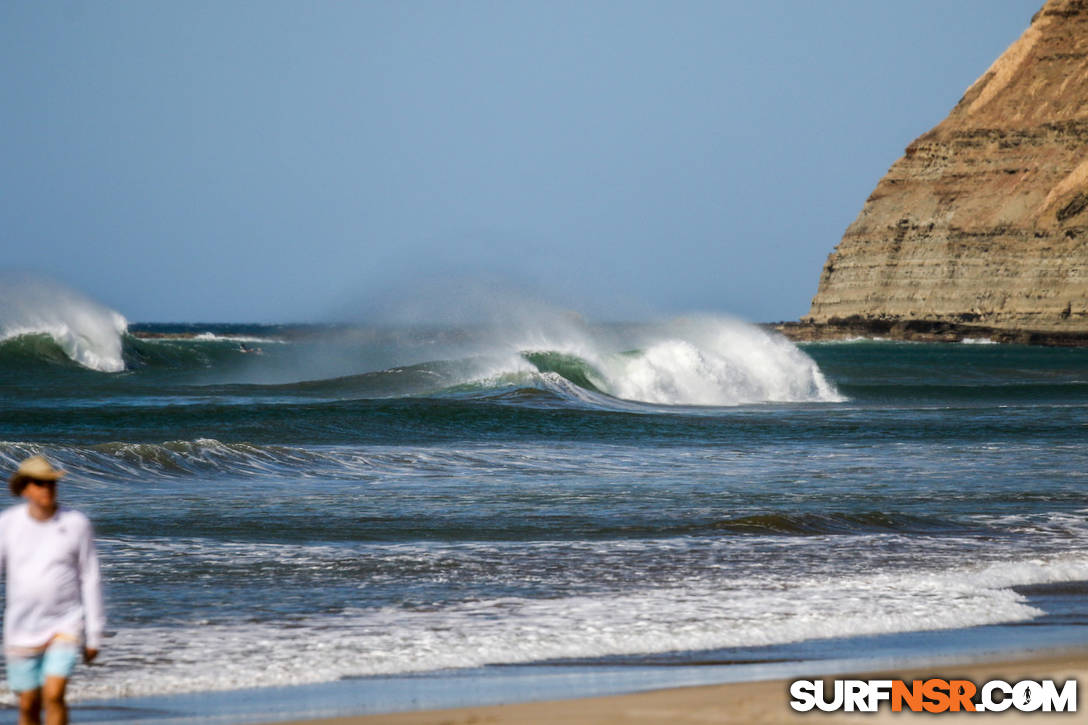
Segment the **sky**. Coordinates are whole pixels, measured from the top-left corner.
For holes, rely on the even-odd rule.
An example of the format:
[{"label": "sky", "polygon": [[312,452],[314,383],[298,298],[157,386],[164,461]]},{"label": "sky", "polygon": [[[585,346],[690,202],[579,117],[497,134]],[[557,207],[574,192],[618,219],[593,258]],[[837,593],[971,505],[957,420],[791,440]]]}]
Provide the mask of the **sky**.
[{"label": "sky", "polygon": [[332,2],[103,0],[95,2],[6,0],[0,4],[0,265],[5,272],[49,276],[138,321],[308,322],[367,319],[417,298],[440,299],[464,287],[513,291],[600,320],[627,320],[705,312],[761,321],[796,319],[807,313],[823,263],[878,181],[913,139],[941,121],[975,79],[1025,30],[1042,0],[804,1],[478,0]]}]

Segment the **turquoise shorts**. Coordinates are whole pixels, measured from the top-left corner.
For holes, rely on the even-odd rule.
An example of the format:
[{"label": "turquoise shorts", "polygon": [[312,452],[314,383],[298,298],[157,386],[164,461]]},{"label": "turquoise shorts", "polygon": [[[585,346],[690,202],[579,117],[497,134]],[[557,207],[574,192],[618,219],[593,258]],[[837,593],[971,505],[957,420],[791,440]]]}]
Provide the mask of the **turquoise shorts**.
[{"label": "turquoise shorts", "polygon": [[6,661],[7,678],[10,689],[15,692],[34,690],[43,686],[47,677],[53,676],[66,678],[70,676],[78,659],[79,647],[75,642],[69,641],[55,640],[42,652],[28,656],[7,656]]}]

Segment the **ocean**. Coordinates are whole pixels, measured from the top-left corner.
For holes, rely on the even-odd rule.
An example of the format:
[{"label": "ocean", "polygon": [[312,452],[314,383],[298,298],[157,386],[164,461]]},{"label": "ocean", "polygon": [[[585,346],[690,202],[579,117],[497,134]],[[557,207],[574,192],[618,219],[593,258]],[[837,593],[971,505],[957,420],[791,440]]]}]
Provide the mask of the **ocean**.
[{"label": "ocean", "polygon": [[992,647],[1031,647],[1040,624],[1052,628],[1048,642],[1086,641],[1088,563],[1088,350],[977,344],[921,344],[868,340],[798,345],[757,327],[713,315],[631,324],[593,324],[574,314],[546,311],[493,325],[313,325],[133,324],[96,305],[54,302],[49,314],[25,309],[0,321],[0,464],[9,471],[27,455],[43,454],[71,473],[60,485],[61,501],[88,514],[96,526],[110,629],[99,665],[78,671],[69,690],[73,702],[243,689],[516,667],[683,665],[866,656],[888,641],[921,655],[946,633],[996,632]]}]

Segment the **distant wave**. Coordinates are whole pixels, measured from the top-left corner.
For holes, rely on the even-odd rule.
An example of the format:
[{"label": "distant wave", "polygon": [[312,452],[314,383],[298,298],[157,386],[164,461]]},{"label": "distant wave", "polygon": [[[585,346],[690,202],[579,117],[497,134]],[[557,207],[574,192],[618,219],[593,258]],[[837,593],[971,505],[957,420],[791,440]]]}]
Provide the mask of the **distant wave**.
[{"label": "distant wave", "polygon": [[702,406],[717,407],[769,402],[836,402],[844,399],[804,354],[783,349],[781,358],[736,361],[703,351],[684,341],[668,341],[650,349],[600,355],[596,361],[558,350],[530,350],[500,358],[486,357],[437,361],[338,378],[277,385],[279,392],[329,396],[335,398],[374,398],[428,395],[459,396],[508,401],[545,394],[568,402],[609,409],[638,410],[646,404],[656,409],[675,406]]},{"label": "distant wave", "polygon": [[[523,385],[545,389],[561,397],[610,406],[621,400],[665,406],[730,406],[769,402],[835,402],[845,400],[823,375],[814,361],[790,341],[751,325],[719,318],[698,318],[652,326],[607,342],[592,334],[536,336],[529,345],[516,337],[496,343],[494,353],[461,363],[446,361],[442,372],[445,380],[461,376],[460,387],[501,388]],[[449,365],[463,364],[461,372],[452,372]]]},{"label": "distant wave", "polygon": [[[32,285],[23,305],[6,310],[0,324],[0,364],[33,367],[35,362],[58,362],[63,356],[84,367],[102,372],[179,371],[187,385],[237,386],[238,394],[260,396],[263,389],[275,395],[323,396],[333,400],[431,395],[448,395],[493,398],[521,391],[539,390],[566,401],[598,407],[630,409],[629,403],[663,406],[730,406],[773,402],[836,402],[844,399],[808,355],[782,336],[730,319],[707,317],[641,325],[595,326],[563,319],[563,326],[528,323],[503,330],[476,328],[421,332],[412,328],[376,331],[364,328],[341,330],[331,337],[320,328],[265,336],[252,326],[217,326],[213,332],[189,326],[182,333],[141,330],[138,337],[127,333],[124,317],[72,292]],[[125,395],[129,380],[121,380],[118,393]],[[358,372],[328,376],[354,367]]]},{"label": "distant wave", "polygon": [[[463,450],[438,450],[431,448],[335,448],[229,443],[207,438],[150,443],[115,442],[86,446],[32,444],[0,441],[0,468],[11,469],[28,455],[45,454],[64,468],[76,474],[79,481],[112,486],[125,482],[145,482],[167,479],[263,479],[280,476],[294,480],[357,481],[403,476],[415,478],[422,469],[433,475],[463,476],[482,470],[531,475],[540,472],[545,464],[549,475],[574,473],[551,460],[526,456],[511,462],[508,450],[475,447]],[[691,536],[801,536],[908,534],[955,536],[991,530],[986,524],[888,510],[851,513],[759,513],[727,519],[678,520],[674,519],[627,521],[620,530],[593,520],[593,511],[586,511],[586,522],[567,517],[566,525],[577,528],[581,534],[634,537]],[[420,521],[381,520],[360,520],[361,529],[337,532],[346,537],[401,537],[423,532]],[[539,536],[553,528],[552,522],[525,520],[519,528],[504,522],[490,535],[513,538]],[[460,529],[452,518],[443,522],[450,527],[429,532],[447,538],[457,536],[490,538],[487,526],[477,521]],[[1043,529],[1058,526],[1084,528],[1078,522],[1054,521],[1040,524]],[[301,529],[297,533],[304,537],[319,533]]]},{"label": "distant wave", "polygon": [[276,338],[247,335],[220,335],[210,332],[203,332],[195,335],[192,339],[200,341],[218,341],[248,343],[277,344],[281,344],[285,341]]},{"label": "distant wave", "polygon": [[[239,382],[241,394],[258,394],[262,388],[275,395],[319,396],[337,400],[415,396],[462,396],[513,401],[537,391],[569,402],[629,410],[632,403],[660,406],[730,406],[770,402],[832,402],[845,400],[809,356],[785,338],[750,325],[722,318],[698,318],[618,328],[581,326],[540,329],[530,325],[510,330],[450,330],[443,333],[449,340],[435,343],[433,334],[399,330],[382,338],[364,329],[330,340],[315,336],[264,338],[252,331],[237,336],[226,330],[186,337],[125,337],[125,355],[131,367],[225,369],[246,359],[248,377]],[[417,358],[426,353],[449,355],[347,375],[281,383],[252,383],[265,371],[322,369],[322,359],[334,357],[342,361]],[[259,342],[280,341],[261,356],[241,355],[233,339]]]},{"label": "distant wave", "polygon": [[813,360],[788,340],[754,326],[727,319],[707,317],[674,321],[651,329],[642,335],[637,348],[618,353],[591,346],[583,349],[580,355],[559,349],[525,354],[525,358],[542,372],[555,372],[579,386],[625,400],[667,405],[725,406],[767,402],[834,402],[844,400],[833,385],[827,381]]},{"label": "distant wave", "polygon": [[122,339],[128,324],[122,315],[58,283],[42,279],[4,278],[0,284],[0,342],[23,339],[15,346],[5,344],[0,354],[49,359],[55,357],[54,352],[43,340],[43,336],[51,339],[67,358],[84,367],[103,372],[119,372],[125,369]]}]

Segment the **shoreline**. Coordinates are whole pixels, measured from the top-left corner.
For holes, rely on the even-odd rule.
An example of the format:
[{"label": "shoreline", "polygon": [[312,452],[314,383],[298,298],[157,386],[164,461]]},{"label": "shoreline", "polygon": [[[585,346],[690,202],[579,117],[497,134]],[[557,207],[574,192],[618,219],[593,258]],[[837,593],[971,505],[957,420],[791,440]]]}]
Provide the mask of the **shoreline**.
[{"label": "shoreline", "polygon": [[1064,330],[1043,330],[1012,328],[1000,328],[969,323],[915,319],[892,319],[882,320],[856,317],[841,319],[833,319],[827,322],[799,321],[786,321],[761,324],[762,328],[778,332],[793,342],[816,342],[849,340],[859,338],[875,338],[892,341],[957,343],[966,340],[988,341],[994,343],[1059,347],[1088,347],[1088,331]]},{"label": "shoreline", "polygon": [[[698,700],[745,698],[753,687],[764,692],[760,707],[766,709],[778,702],[788,711],[788,700],[768,700],[770,683],[855,672],[918,672],[925,675],[960,674],[993,665],[1062,657],[1071,651],[1082,660],[1084,677],[1088,679],[1088,628],[1064,622],[1068,613],[1056,612],[1032,623],[1015,623],[832,639],[731,651],[717,650],[646,659],[542,662],[378,676],[352,677],[320,683],[78,701],[72,706],[72,721],[122,725],[194,725],[198,723],[323,723],[327,725],[413,725],[481,721],[496,716],[495,723],[584,722],[567,717],[581,707],[567,704],[599,700],[619,712],[630,699],[653,698],[660,692],[717,691]],[[662,720],[613,720],[598,708],[601,718],[585,722],[684,722],[684,717]],[[694,701],[681,698],[676,706],[705,714]],[[1076,612],[1083,612],[1083,598],[1077,597]],[[736,722],[779,722],[758,718]],[[518,717],[506,720],[508,709]]]},{"label": "shoreline", "polygon": [[[896,722],[915,713],[892,713],[886,703],[878,712],[794,712],[789,704],[791,679],[817,679],[829,687],[834,677],[812,673],[794,678],[670,688],[608,696],[371,715],[280,721],[277,725],[467,725],[486,722],[496,725],[629,725],[657,723],[716,723],[740,725],[750,723],[802,723],[815,718],[821,723]],[[838,675],[843,679],[900,679],[907,681],[932,678],[963,679],[979,684],[996,678],[1010,682],[1050,679],[1060,684],[1071,679],[1088,682],[1088,647],[992,660],[937,664],[929,667],[887,668],[851,671]],[[1068,721],[1072,713],[1023,713],[1011,710],[992,713],[942,713],[942,720],[975,722],[996,720],[1004,723],[1035,722],[1048,715]],[[921,717],[930,717],[930,713],[916,713]],[[1078,713],[1085,709],[1078,701]]]}]

